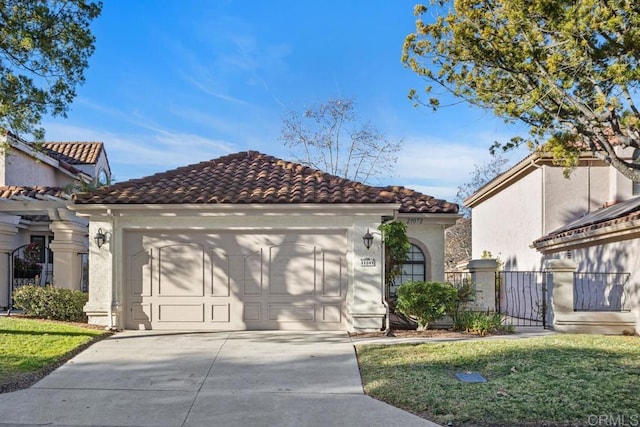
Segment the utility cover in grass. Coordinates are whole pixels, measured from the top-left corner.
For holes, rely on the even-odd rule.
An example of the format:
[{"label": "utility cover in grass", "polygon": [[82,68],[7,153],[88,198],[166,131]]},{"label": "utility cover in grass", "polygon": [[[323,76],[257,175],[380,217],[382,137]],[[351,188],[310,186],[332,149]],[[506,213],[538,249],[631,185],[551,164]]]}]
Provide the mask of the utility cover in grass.
[{"label": "utility cover in grass", "polygon": [[469,372],[465,372],[463,373],[457,373],[455,374],[456,378],[462,382],[469,383],[486,383],[487,381],[482,375],[478,373]]}]

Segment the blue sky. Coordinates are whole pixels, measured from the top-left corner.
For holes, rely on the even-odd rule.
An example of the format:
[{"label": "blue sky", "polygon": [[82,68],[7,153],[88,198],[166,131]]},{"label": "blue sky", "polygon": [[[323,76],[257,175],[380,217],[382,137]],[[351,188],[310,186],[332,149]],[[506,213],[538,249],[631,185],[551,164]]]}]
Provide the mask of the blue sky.
[{"label": "blue sky", "polygon": [[[406,97],[411,88],[421,89],[426,83],[399,62],[404,37],[416,27],[412,11],[415,1],[351,0],[294,1],[284,0],[257,1],[155,0],[120,1],[107,0],[92,28],[97,39],[96,50],[67,118],[46,119],[47,141],[104,141],[114,177],[119,182],[240,151],[255,150],[290,160],[292,155],[279,139],[283,114],[290,110],[298,111],[336,96],[356,99],[359,118],[373,122],[384,135],[405,141],[394,175],[377,184],[403,185],[436,197],[453,200],[457,186],[466,181],[474,165],[489,161],[488,148],[494,140],[506,141],[516,132],[487,112],[478,111],[463,104],[434,113],[426,107],[416,108]],[[510,156],[516,161],[523,153]]]}]

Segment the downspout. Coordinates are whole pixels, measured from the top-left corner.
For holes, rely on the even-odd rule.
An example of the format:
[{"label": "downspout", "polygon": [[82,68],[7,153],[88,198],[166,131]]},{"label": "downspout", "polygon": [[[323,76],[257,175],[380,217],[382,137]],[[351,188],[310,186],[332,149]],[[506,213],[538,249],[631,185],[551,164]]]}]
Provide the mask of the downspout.
[{"label": "downspout", "polygon": [[[386,271],[386,264],[385,241],[384,231],[381,229],[381,279],[382,277],[381,283],[382,303],[385,308],[385,326],[384,335],[387,336],[394,336],[394,335],[391,329],[390,318],[390,308],[388,303],[386,299],[387,294]],[[393,223],[397,221],[397,210],[392,219],[387,221],[383,221],[381,225]]]},{"label": "downspout", "polygon": [[[112,272],[111,289],[109,302],[108,307],[108,331],[114,331],[113,316],[114,292],[114,282],[115,276],[113,255],[112,250],[112,241],[109,241],[109,250],[111,253],[111,258],[112,267],[111,265]],[[110,218],[111,226],[111,240],[112,240],[113,226],[113,215],[111,209],[107,209],[107,217]]]},{"label": "downspout", "polygon": [[590,213],[591,203],[591,167],[592,163],[590,160],[588,163],[588,170],[587,168],[588,173],[587,192],[588,190],[587,199],[587,210],[585,214],[583,215],[586,215]]},{"label": "downspout", "polygon": [[7,277],[8,291],[7,312],[7,316],[11,316],[12,304],[13,274],[13,263],[12,254],[9,252],[7,252],[8,262]]},{"label": "downspout", "polygon": [[545,177],[544,173],[543,166],[534,164],[534,159],[531,159],[530,164],[535,168],[541,171],[541,211],[542,209],[541,216],[541,235],[546,235],[545,226],[546,228],[545,219],[545,194],[546,190],[545,181]]}]

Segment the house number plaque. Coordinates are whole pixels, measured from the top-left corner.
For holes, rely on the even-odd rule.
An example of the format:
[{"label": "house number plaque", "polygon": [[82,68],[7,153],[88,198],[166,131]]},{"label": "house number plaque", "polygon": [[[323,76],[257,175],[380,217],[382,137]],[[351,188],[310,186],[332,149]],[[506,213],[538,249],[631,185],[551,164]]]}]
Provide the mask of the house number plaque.
[{"label": "house number plaque", "polygon": [[374,258],[368,257],[366,258],[362,258],[361,261],[361,266],[364,267],[374,267],[376,266],[376,262]]}]

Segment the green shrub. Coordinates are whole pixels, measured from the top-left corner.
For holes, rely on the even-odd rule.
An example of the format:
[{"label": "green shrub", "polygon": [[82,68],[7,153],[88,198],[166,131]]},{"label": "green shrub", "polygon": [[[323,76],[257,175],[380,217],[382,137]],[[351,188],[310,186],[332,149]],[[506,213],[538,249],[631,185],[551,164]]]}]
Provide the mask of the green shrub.
[{"label": "green shrub", "polygon": [[457,313],[454,319],[454,329],[457,331],[463,331],[484,336],[489,333],[513,332],[514,328],[513,325],[504,325],[504,316],[498,313],[492,312],[481,312],[463,311]]},{"label": "green shrub", "polygon": [[86,316],[82,309],[88,300],[88,294],[75,290],[57,288],[50,286],[43,287],[35,286],[23,286],[14,291],[13,295],[15,307],[22,310],[25,316],[56,320],[82,322],[86,321]]},{"label": "green shrub", "polygon": [[454,311],[457,303],[458,295],[456,288],[446,283],[413,281],[404,283],[398,288],[397,295],[397,308],[402,314],[416,319],[420,328],[427,328],[429,323],[440,319]]}]

